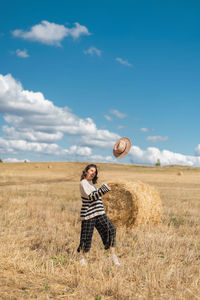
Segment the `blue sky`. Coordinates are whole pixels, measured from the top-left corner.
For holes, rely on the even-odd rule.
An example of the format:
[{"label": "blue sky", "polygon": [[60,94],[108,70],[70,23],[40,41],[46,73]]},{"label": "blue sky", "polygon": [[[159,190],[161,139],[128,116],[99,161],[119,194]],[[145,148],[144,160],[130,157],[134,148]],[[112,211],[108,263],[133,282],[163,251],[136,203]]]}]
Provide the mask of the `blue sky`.
[{"label": "blue sky", "polygon": [[[200,3],[196,1],[81,1],[24,1],[1,1],[0,25],[0,157],[5,161],[22,161],[26,159],[32,161],[95,161],[146,164],[154,164],[159,157],[162,165],[177,164],[200,166],[199,114],[200,108],[200,87],[199,83],[200,73]],[[124,159],[116,160],[112,154],[112,148],[117,139],[124,136],[130,138],[132,145],[130,153]]]}]

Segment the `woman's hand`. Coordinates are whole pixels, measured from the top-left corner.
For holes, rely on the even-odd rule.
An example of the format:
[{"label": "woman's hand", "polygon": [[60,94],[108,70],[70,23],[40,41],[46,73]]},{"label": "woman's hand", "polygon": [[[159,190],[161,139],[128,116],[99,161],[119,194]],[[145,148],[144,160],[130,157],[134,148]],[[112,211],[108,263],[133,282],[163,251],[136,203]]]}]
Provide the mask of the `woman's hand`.
[{"label": "woman's hand", "polygon": [[111,191],[112,189],[112,184],[107,184],[108,187]]}]

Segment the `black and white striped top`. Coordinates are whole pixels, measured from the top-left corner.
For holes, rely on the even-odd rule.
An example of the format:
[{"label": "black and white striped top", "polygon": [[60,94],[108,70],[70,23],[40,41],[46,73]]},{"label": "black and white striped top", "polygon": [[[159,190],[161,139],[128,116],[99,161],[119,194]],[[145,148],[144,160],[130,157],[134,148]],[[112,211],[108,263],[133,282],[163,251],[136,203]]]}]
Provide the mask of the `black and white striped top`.
[{"label": "black and white striped top", "polygon": [[110,191],[110,188],[105,184],[103,184],[98,190],[96,187],[92,182],[85,179],[83,179],[80,183],[80,190],[82,202],[82,205],[80,214],[81,220],[87,220],[99,215],[105,214],[104,208],[102,203],[101,196]]}]

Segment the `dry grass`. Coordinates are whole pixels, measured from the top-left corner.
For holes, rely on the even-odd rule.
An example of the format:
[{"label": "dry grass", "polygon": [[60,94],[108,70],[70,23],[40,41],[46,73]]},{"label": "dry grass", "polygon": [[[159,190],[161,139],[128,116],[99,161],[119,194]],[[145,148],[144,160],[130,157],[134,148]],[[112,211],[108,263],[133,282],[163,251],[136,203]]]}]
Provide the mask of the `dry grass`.
[{"label": "dry grass", "polygon": [[[80,267],[76,251],[79,241],[80,228],[79,213],[81,203],[79,195],[79,178],[82,170],[86,164],[80,163],[51,163],[51,169],[48,163],[21,163],[16,164],[0,164],[0,251],[1,255],[0,276],[0,299],[85,299],[99,300],[156,299],[200,299],[200,203],[199,199],[200,189],[200,169],[172,167],[168,168],[160,168],[124,165],[99,164],[99,184],[106,182],[118,180],[139,180],[155,186],[160,193],[163,204],[163,218],[157,227],[141,226],[132,229],[127,232],[125,228],[119,228],[117,232],[117,252],[121,263],[120,267],[114,267],[105,254],[98,234],[95,231],[88,266],[84,268]],[[180,170],[184,172],[184,176],[176,176]]]}]

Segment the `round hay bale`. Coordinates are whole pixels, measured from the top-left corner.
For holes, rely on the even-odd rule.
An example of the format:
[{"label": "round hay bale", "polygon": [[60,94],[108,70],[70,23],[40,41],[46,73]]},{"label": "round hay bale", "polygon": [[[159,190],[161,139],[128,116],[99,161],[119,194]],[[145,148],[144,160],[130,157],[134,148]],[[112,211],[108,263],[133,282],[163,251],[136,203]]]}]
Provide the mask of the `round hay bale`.
[{"label": "round hay bale", "polygon": [[40,168],[40,166],[39,165],[35,165],[35,168]]},{"label": "round hay bale", "polygon": [[51,168],[53,167],[50,165],[48,165],[49,170]]},{"label": "round hay bale", "polygon": [[125,182],[120,181],[116,182],[112,182],[107,184],[112,188],[110,192],[105,194],[103,198],[104,207],[107,214],[109,218],[113,223],[116,226],[124,225],[128,227],[132,226],[136,226],[144,224],[151,224],[155,225],[160,221],[162,213],[162,205],[160,197],[158,192],[154,187],[139,181],[135,182]]},{"label": "round hay bale", "polygon": [[179,176],[182,176],[183,174],[184,173],[180,171],[176,174]]}]

